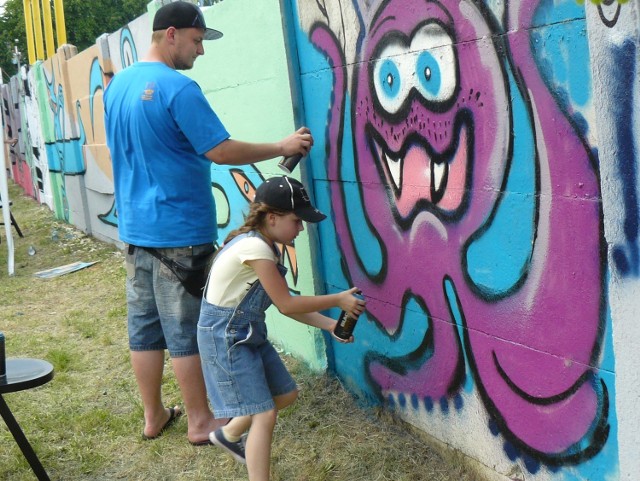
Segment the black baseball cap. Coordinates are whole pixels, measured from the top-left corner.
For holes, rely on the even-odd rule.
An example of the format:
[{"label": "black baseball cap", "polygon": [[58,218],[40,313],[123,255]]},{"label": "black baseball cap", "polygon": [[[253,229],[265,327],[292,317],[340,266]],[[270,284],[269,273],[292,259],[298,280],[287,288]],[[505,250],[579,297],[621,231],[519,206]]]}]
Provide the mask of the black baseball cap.
[{"label": "black baseball cap", "polygon": [[223,35],[220,31],[206,27],[204,17],[202,12],[198,6],[192,3],[184,1],[176,1],[165,5],[158,9],[154,17],[153,24],[153,31],[164,30],[170,27],[178,29],[187,28],[198,28],[204,30],[204,39],[209,40],[220,39]]},{"label": "black baseball cap", "polygon": [[296,214],[299,218],[307,222],[315,223],[324,220],[326,216],[312,205],[309,197],[302,183],[293,178],[285,176],[280,176],[267,179],[257,188],[254,202],[260,202],[276,209]]}]

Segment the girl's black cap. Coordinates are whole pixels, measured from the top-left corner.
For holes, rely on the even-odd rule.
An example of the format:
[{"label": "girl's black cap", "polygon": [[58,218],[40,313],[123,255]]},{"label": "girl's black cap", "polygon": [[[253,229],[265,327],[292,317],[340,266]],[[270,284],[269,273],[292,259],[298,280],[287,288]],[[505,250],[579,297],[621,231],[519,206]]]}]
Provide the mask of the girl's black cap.
[{"label": "girl's black cap", "polygon": [[297,180],[293,178],[284,176],[270,178],[266,180],[257,188],[254,202],[260,202],[279,210],[295,213],[298,217],[307,222],[315,223],[324,220],[326,216],[312,205],[309,197],[303,185]]}]

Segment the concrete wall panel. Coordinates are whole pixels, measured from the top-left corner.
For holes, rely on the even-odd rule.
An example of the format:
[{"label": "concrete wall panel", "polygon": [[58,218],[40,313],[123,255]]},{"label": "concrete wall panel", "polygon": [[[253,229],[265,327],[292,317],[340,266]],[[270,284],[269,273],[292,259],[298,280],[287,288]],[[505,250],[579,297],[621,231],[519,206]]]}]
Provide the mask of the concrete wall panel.
[{"label": "concrete wall panel", "polygon": [[637,448],[640,444],[640,418],[637,413],[640,379],[637,367],[639,354],[631,339],[637,339],[640,334],[638,315],[640,311],[640,247],[638,222],[640,218],[639,145],[640,115],[640,69],[638,45],[639,5],[637,1],[588,3],[586,7],[595,103],[598,112],[594,124],[597,128],[605,231],[610,280],[608,298],[613,320],[613,341],[615,349],[616,376],[615,380],[620,452],[620,479],[631,481],[638,478],[640,471],[640,458],[637,454]]},{"label": "concrete wall panel", "polygon": [[[384,404],[441,441],[464,452],[509,479],[616,479],[619,470],[611,321],[606,308],[606,260],[585,7],[574,2],[386,1],[324,2],[322,6],[297,1],[299,23],[298,42],[305,107],[312,129],[325,148],[312,151],[314,187],[322,208],[332,212],[335,223],[320,226],[327,290],[357,284],[368,298],[368,312],[359,322],[356,346],[334,346],[336,373],[361,397]],[[347,271],[337,270],[336,252]]]}]

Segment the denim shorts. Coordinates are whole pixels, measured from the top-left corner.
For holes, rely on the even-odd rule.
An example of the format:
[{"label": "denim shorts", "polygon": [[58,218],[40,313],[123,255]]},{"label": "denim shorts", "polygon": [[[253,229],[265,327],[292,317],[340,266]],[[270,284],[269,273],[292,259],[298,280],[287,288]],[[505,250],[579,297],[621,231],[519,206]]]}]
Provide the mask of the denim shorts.
[{"label": "denim shorts", "polygon": [[[129,347],[131,351],[147,351],[168,349],[172,357],[198,355],[197,329],[201,300],[188,293],[172,271],[158,259],[144,249],[136,247],[132,249],[125,244],[125,265],[127,273],[126,287],[128,314]],[[213,244],[205,244],[197,246],[178,248],[156,248],[164,255],[178,260],[188,266],[191,257],[201,255],[214,250]]]},{"label": "denim shorts", "polygon": [[246,317],[233,315],[235,309],[211,305],[204,298],[198,325],[198,342],[207,392],[215,414],[216,418],[234,417],[261,413],[275,408],[274,397],[292,392],[297,389],[297,385],[287,370],[278,353],[267,339],[267,331],[265,321],[250,322]]}]

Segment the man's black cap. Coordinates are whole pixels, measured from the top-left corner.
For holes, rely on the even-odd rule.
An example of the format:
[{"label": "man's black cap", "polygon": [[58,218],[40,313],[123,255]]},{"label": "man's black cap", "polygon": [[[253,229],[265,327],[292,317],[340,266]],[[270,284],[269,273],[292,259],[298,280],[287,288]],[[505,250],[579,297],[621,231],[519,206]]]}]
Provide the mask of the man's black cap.
[{"label": "man's black cap", "polygon": [[187,28],[198,28],[204,30],[204,39],[209,40],[220,39],[223,35],[220,31],[206,27],[204,17],[202,12],[198,6],[192,3],[184,1],[175,1],[161,7],[156,13],[153,22],[153,31],[164,30],[170,27],[178,29]]}]

